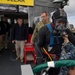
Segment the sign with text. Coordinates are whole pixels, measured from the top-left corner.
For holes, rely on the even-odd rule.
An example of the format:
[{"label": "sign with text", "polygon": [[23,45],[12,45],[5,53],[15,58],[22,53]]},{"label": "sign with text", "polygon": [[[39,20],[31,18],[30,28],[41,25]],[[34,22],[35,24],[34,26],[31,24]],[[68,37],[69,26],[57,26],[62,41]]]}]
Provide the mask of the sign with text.
[{"label": "sign with text", "polygon": [[34,6],[34,0],[0,0],[0,4],[6,4],[17,5],[21,5],[30,6]]}]

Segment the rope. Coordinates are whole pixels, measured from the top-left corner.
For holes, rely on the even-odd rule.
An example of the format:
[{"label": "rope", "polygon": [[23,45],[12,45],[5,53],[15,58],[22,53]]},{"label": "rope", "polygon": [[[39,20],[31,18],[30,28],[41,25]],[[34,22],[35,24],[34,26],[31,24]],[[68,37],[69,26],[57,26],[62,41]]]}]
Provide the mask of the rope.
[{"label": "rope", "polygon": [[50,55],[43,46],[44,53],[45,52],[51,61],[52,61],[52,59]]}]

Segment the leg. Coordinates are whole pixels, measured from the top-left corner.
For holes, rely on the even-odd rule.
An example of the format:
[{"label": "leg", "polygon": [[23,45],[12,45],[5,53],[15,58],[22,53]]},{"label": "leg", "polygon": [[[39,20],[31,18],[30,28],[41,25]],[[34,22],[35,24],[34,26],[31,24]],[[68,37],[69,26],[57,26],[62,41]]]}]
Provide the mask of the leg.
[{"label": "leg", "polygon": [[3,47],[2,42],[2,35],[0,35],[0,57],[1,55],[1,51]]},{"label": "leg", "polygon": [[6,50],[7,48],[7,43],[8,31],[4,36],[3,45]]},{"label": "leg", "polygon": [[19,50],[20,46],[20,42],[16,40],[15,42],[16,44],[15,43],[16,54],[17,58],[15,59],[19,59],[20,55],[20,51]]},{"label": "leg", "polygon": [[36,65],[41,64],[44,62],[43,59],[43,55],[41,51],[38,47],[36,43],[35,45],[35,49],[36,55],[36,62],[38,64]]},{"label": "leg", "polygon": [[20,41],[20,56],[21,62],[23,62],[24,54],[24,49],[25,41]]},{"label": "leg", "polygon": [[3,47],[2,43],[3,39],[2,35],[0,35],[0,51]]}]

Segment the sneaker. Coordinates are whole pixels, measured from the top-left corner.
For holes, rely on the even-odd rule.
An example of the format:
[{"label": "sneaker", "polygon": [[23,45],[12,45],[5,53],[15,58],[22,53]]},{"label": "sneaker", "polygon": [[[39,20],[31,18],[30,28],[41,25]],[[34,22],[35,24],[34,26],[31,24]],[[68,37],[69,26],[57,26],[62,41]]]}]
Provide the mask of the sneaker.
[{"label": "sneaker", "polygon": [[20,59],[21,62],[23,62],[23,59]]},{"label": "sneaker", "polygon": [[20,59],[18,58],[20,57],[16,57],[16,60]]}]

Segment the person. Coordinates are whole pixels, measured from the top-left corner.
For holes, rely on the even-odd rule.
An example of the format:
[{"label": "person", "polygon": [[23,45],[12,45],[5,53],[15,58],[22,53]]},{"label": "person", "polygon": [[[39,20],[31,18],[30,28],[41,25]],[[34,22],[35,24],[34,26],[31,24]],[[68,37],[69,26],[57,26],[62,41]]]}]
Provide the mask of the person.
[{"label": "person", "polygon": [[20,57],[21,62],[23,62],[24,52],[23,48],[24,49],[25,42],[27,42],[28,33],[28,29],[27,29],[26,25],[23,24],[23,22],[22,18],[18,18],[17,21],[17,23],[13,26],[11,35],[12,39],[12,43],[15,43],[16,55],[17,56],[16,59],[17,61]]},{"label": "person", "polygon": [[[43,56],[44,56],[43,50],[42,50],[43,46],[46,50],[49,53],[55,54],[56,56],[58,56],[58,59],[59,59],[61,52],[62,43],[63,43],[64,39],[61,36],[62,31],[59,30],[64,30],[65,29],[65,32],[67,32],[69,34],[69,39],[70,39],[70,41],[74,44],[75,44],[75,37],[70,30],[66,28],[65,23],[66,21],[63,20],[63,19],[60,19],[53,30],[53,33],[52,33],[54,35],[54,45],[52,49],[48,50],[48,47],[51,40],[50,40],[50,34],[51,34],[51,32],[49,31],[49,29],[47,28],[46,24],[45,26],[44,26],[38,31],[38,34],[37,34],[37,40],[35,44],[35,47],[36,49],[35,50],[36,50],[37,63],[39,64],[43,63]],[[55,75],[55,74],[58,75],[59,72],[59,69],[57,70],[57,69],[54,69],[54,70],[52,69],[49,70],[49,75],[51,73],[52,75]],[[57,73],[54,73],[54,71]],[[57,38],[58,38],[58,41]],[[53,71],[52,70],[53,70]]]},{"label": "person", "polygon": [[36,35],[40,29],[42,27],[49,23],[50,23],[47,12],[45,11],[41,13],[41,15],[42,21],[38,22],[35,27],[31,40],[31,43],[34,44],[36,39]]},{"label": "person", "polygon": [[[60,59],[60,60],[63,59],[75,60],[75,47],[69,40],[69,36],[66,32],[65,35],[63,37],[64,41],[61,54]],[[66,67],[61,67],[59,74],[60,75],[67,75],[68,69],[68,67],[64,66]]]},{"label": "person", "polygon": [[75,75],[75,66],[71,67],[70,66],[67,74],[68,75]]},{"label": "person", "polygon": [[4,25],[2,25],[1,21],[0,23],[0,55],[2,53],[3,45],[3,37],[5,33],[5,30]]},{"label": "person", "polygon": [[8,40],[7,42],[8,37],[8,33],[10,29],[10,26],[8,22],[7,21],[7,17],[3,16],[5,17],[2,17],[2,19],[1,23],[4,27],[4,31],[5,33],[3,37],[3,48],[6,49],[7,49],[7,44]]}]

